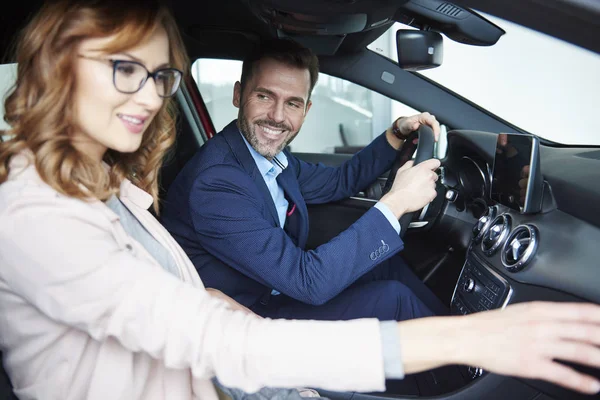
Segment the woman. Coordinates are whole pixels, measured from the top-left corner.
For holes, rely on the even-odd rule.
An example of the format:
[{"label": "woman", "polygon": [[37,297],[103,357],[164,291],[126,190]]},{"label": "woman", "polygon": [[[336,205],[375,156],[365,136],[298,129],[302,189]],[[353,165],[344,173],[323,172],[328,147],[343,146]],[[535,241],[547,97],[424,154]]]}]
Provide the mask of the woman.
[{"label": "woman", "polygon": [[[372,319],[344,322],[270,321],[254,316],[220,293],[208,294],[184,252],[147,210],[151,205],[157,210],[157,176],[164,154],[174,140],[174,116],[171,97],[177,89],[188,63],[174,22],[167,10],[154,1],[60,1],[45,6],[24,30],[17,49],[18,75],[15,88],[5,103],[10,140],[0,145],[0,339],[4,362],[18,396],[23,398],[154,399],[217,398],[210,379],[216,376],[222,383],[252,391],[266,385],[281,386],[305,385],[338,390],[383,390],[385,376],[380,323]],[[466,317],[422,319],[393,325],[404,372],[411,373],[454,362],[478,365],[492,371],[548,379],[585,392],[597,391],[596,382],[552,361],[555,357],[597,366],[598,325],[600,313],[596,306],[538,304]]]}]

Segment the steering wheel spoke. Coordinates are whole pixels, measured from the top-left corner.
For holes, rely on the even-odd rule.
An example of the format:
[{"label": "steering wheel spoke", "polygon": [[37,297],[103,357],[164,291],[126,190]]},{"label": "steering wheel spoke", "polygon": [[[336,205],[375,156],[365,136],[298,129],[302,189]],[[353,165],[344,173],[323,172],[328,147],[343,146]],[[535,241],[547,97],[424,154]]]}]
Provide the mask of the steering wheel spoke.
[{"label": "steering wheel spoke", "polygon": [[[432,158],[434,153],[435,137],[432,129],[426,125],[421,125],[418,130],[412,133],[408,136],[400,150],[399,150],[383,190],[383,194],[387,193],[391,188],[398,170],[408,161],[412,158],[412,155],[416,152],[414,164],[416,165],[428,159]],[[403,237],[413,221],[413,213],[407,213],[400,218],[400,225],[401,227],[400,236]],[[420,213],[421,218],[416,222],[425,222],[424,218],[427,212],[427,205]],[[417,144],[414,143],[416,138],[418,138]],[[427,225],[419,224],[419,227]]]}]

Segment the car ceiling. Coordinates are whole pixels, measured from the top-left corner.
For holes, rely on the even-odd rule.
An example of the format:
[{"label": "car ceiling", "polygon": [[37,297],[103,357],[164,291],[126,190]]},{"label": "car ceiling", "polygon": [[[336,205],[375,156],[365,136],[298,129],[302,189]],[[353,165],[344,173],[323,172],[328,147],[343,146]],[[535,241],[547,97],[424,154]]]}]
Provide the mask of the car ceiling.
[{"label": "car ceiling", "polygon": [[[182,30],[192,58],[200,55],[227,58],[241,58],[252,44],[261,38],[276,35],[275,30],[256,17],[249,6],[263,3],[273,7],[319,17],[353,13],[363,13],[367,15],[369,23],[393,17],[396,10],[409,0],[305,0],[301,2],[293,0],[221,0],[212,2],[183,0],[171,0],[172,7]],[[455,0],[454,4],[479,10],[532,28],[560,38],[596,52],[600,53],[600,5],[598,0],[492,0]],[[9,47],[14,41],[15,33],[24,24],[31,12],[40,4],[41,0],[23,0],[0,14],[0,51],[7,56]],[[338,54],[359,51],[387,30],[393,21],[369,30],[347,34],[337,50]],[[324,36],[319,40],[327,40]]]},{"label": "car ceiling", "polygon": [[[208,7],[203,2],[191,3],[186,0],[173,0],[174,11],[188,40],[191,55],[218,56],[229,58],[241,58],[253,42],[261,37],[274,36],[277,32],[256,17],[248,5],[264,3],[273,8],[317,16],[336,15],[343,13],[367,13],[369,23],[393,17],[396,10],[409,0],[308,0],[301,2],[290,0],[221,0]],[[460,6],[473,8],[535,29],[571,42],[600,54],[600,43],[597,39],[600,35],[600,2],[595,0],[504,0],[500,2],[493,0],[455,0],[454,3]],[[349,53],[361,50],[387,30],[393,21],[378,28],[347,34],[337,51],[339,53]]]}]

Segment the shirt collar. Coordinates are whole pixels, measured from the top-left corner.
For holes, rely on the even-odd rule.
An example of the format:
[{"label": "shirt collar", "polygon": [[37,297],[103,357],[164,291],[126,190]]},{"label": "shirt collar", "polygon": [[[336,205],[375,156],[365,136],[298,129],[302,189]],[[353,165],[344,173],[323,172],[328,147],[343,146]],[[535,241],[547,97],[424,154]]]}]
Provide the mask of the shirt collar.
[{"label": "shirt collar", "polygon": [[148,209],[152,205],[154,200],[152,196],[148,193],[135,185],[127,179],[125,179],[121,182],[119,196],[122,199],[126,199],[131,201],[138,206],[144,209]]},{"label": "shirt collar", "polygon": [[277,177],[288,165],[288,160],[286,156],[283,151],[277,154],[275,157],[283,166],[283,170],[275,161],[270,161],[263,156],[254,149],[249,143],[241,132],[240,133],[241,136],[255,162],[258,169],[263,177],[270,175]]},{"label": "shirt collar", "polygon": [[[126,199],[130,200],[138,206],[147,209],[153,204],[154,200],[152,196],[147,192],[133,184],[131,181],[126,178],[120,183],[119,196],[120,200]],[[102,164],[107,171],[110,167],[107,163],[103,161]]]}]

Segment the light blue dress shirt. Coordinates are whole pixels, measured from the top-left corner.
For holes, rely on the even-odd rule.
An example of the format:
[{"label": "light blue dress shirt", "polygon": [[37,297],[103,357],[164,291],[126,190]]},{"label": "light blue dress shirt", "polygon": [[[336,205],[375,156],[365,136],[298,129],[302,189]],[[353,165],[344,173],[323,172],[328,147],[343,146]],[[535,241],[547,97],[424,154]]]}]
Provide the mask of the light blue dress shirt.
[{"label": "light blue dress shirt", "polygon": [[285,224],[287,209],[289,204],[285,197],[283,189],[278,184],[276,180],[277,176],[288,166],[288,159],[282,151],[274,157],[282,164],[283,170],[276,162],[270,161],[256,151],[248,142],[244,136],[240,133],[249,151],[255,162],[260,173],[263,178],[270,193],[276,208],[281,229]]}]

